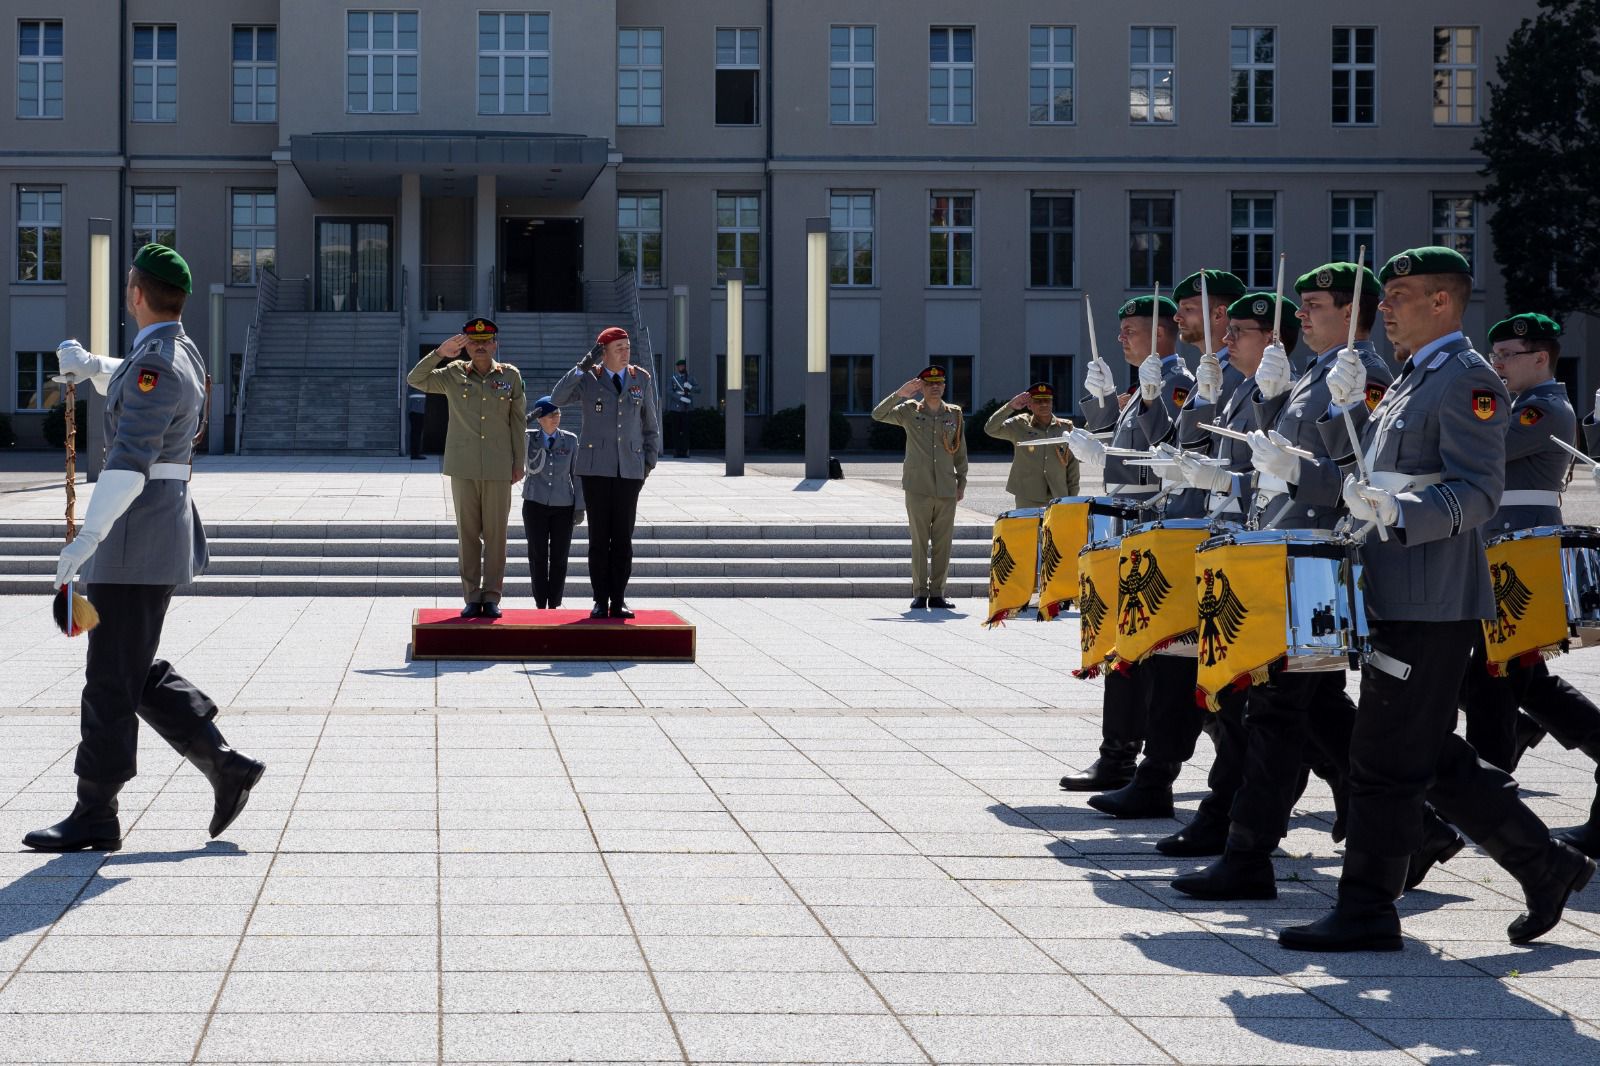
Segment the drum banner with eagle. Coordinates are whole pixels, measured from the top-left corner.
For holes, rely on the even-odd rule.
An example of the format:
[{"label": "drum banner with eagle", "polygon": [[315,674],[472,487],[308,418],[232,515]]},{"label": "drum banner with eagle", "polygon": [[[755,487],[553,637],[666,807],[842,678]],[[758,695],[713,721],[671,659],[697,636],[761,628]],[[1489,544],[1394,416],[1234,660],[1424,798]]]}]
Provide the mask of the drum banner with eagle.
[{"label": "drum banner with eagle", "polygon": [[986,626],[996,625],[1026,609],[1031,600],[1036,584],[1040,518],[1036,510],[1030,514],[1017,515],[1003,514],[994,522],[989,573],[989,599]]},{"label": "drum banner with eagle", "polygon": [[1220,696],[1235,687],[1266,683],[1270,668],[1287,654],[1287,545],[1267,544],[1226,545],[1195,554],[1193,565],[1196,595],[1198,664],[1197,687],[1207,709],[1218,711]]},{"label": "drum banner with eagle", "polygon": [[1495,617],[1484,622],[1487,668],[1491,676],[1503,676],[1510,663],[1554,656],[1565,649],[1568,635],[1566,607],[1564,600],[1559,536],[1544,536],[1505,540],[1489,545],[1486,550],[1495,601]]},{"label": "drum banner with eagle", "polygon": [[1078,557],[1087,540],[1089,513],[1089,503],[1055,503],[1046,509],[1042,521],[1039,552],[1039,616],[1041,620],[1051,620],[1070,607],[1077,598],[1079,588]]},{"label": "drum banner with eagle", "polygon": [[1192,572],[1195,548],[1211,534],[1206,529],[1154,527],[1125,535],[1121,541],[1115,624],[1115,655],[1119,662],[1134,664],[1185,638],[1191,639],[1197,624],[1196,602],[1189,590],[1187,579]]},{"label": "drum banner with eagle", "polygon": [[1076,570],[1079,584],[1077,602],[1080,615],[1081,669],[1072,672],[1079,678],[1092,678],[1098,675],[1114,654],[1116,631],[1114,615],[1120,551],[1117,543],[1103,548],[1087,548],[1080,553]]}]

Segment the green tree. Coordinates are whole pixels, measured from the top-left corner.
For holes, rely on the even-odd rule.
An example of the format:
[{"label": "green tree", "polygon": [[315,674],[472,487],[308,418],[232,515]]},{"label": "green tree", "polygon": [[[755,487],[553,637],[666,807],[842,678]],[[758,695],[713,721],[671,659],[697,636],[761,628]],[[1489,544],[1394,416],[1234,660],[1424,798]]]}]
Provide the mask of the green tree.
[{"label": "green tree", "polygon": [[1557,317],[1600,311],[1600,0],[1539,0],[1539,13],[1522,21],[1496,65],[1498,83],[1489,85],[1489,104],[1475,148],[1487,159],[1485,200],[1496,208],[1490,226],[1512,311],[1540,310]]}]

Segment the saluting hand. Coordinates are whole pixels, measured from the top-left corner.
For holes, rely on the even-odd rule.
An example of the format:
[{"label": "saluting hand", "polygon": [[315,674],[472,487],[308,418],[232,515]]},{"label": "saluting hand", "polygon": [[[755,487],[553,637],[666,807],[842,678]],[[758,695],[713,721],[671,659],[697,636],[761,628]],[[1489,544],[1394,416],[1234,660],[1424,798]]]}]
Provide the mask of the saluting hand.
[{"label": "saluting hand", "polygon": [[458,358],[465,349],[467,343],[467,339],[464,334],[456,334],[443,342],[437,351],[441,357],[447,360]]},{"label": "saluting hand", "polygon": [[1009,402],[1010,407],[1019,411],[1027,409],[1030,399],[1028,392],[1024,391],[1014,396]]},{"label": "saluting hand", "polygon": [[909,380],[898,389],[896,394],[903,398],[910,398],[921,395],[923,391],[923,381],[919,378],[914,378]]}]

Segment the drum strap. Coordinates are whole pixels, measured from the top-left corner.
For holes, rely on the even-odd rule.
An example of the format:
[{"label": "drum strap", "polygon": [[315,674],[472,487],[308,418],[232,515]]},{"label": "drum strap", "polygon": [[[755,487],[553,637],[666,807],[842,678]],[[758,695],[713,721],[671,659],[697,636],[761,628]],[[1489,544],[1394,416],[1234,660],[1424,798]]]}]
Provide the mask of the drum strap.
[{"label": "drum strap", "polygon": [[1365,656],[1365,662],[1380,671],[1402,681],[1407,680],[1411,671],[1410,665],[1374,648],[1368,650]]},{"label": "drum strap", "polygon": [[1111,495],[1130,496],[1139,496],[1153,494],[1160,491],[1161,486],[1156,484],[1145,485],[1139,484],[1111,484],[1106,486],[1107,493]]},{"label": "drum strap", "polygon": [[1505,490],[1502,495],[1500,503],[1501,507],[1520,506],[1557,507],[1562,506],[1562,494],[1556,491],[1544,490]]}]

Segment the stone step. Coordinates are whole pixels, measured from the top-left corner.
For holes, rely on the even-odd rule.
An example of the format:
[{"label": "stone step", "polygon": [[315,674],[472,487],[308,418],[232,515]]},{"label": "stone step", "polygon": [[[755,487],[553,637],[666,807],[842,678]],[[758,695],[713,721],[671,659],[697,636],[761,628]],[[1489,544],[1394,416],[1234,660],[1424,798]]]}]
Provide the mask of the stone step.
[{"label": "stone step", "polygon": [[[736,541],[636,539],[635,558],[758,560],[770,559],[899,560],[910,556],[910,540],[839,540],[785,541],[741,540]],[[213,558],[244,556],[280,558],[304,558],[455,559],[457,542],[453,539],[350,539],[228,538],[208,536],[208,544]],[[60,548],[59,540],[41,539],[0,539],[0,566],[10,559],[34,557],[54,558]],[[959,540],[952,544],[952,558],[988,558],[989,541]],[[508,543],[508,554],[526,556],[526,542],[514,521]],[[575,558],[587,551],[587,539],[581,526],[573,540],[572,554]]]},{"label": "stone step", "polygon": [[[905,523],[825,523],[810,524],[639,523],[634,534],[635,544],[648,540],[671,541],[783,541],[884,540],[909,543]],[[456,533],[453,521],[303,521],[221,520],[204,522],[208,538],[366,540],[454,540]],[[0,521],[0,543],[24,539],[43,539],[59,542],[65,535],[64,521]],[[992,528],[988,523],[957,523],[954,533],[956,543],[974,540],[989,544]],[[579,526],[574,535],[580,541],[586,537],[586,526]],[[514,532],[519,524],[514,518],[511,527]]]}]

